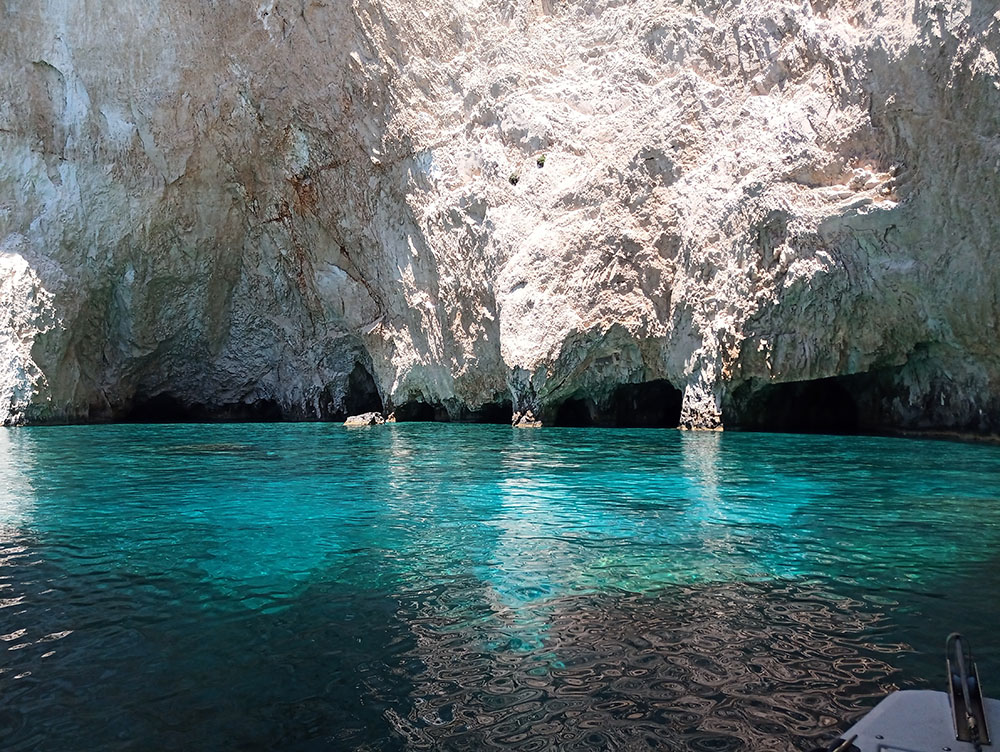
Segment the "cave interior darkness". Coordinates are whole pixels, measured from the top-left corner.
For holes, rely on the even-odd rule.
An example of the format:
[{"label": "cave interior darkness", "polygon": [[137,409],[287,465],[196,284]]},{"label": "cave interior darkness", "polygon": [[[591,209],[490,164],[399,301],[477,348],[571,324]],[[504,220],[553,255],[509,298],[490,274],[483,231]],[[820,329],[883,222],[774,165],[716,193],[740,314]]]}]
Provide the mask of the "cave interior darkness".
[{"label": "cave interior darkness", "polygon": [[[891,429],[890,421],[880,411],[889,398],[888,380],[875,373],[764,385],[742,385],[728,398],[723,408],[723,422],[727,429],[772,432],[844,434],[863,433]],[[680,421],[682,392],[665,379],[618,385],[599,401],[577,392],[548,410],[546,424],[561,427],[621,427],[676,428]],[[129,423],[235,422],[273,422],[291,419],[276,401],[267,399],[252,402],[216,405],[188,404],[167,391],[148,396],[140,394],[116,419]],[[473,409],[448,410],[444,405],[414,399],[394,407],[397,422],[459,422],[510,425],[513,411],[511,400],[501,399]],[[335,421],[366,412],[382,412],[386,409],[369,369],[358,363],[349,375],[341,410],[322,411],[320,419]]]},{"label": "cave interior darkness", "polygon": [[616,386],[606,399],[598,403],[586,397],[575,395],[562,402],[555,411],[553,425],[560,427],[586,427],[593,426],[637,428],[641,427],[674,428],[679,425],[681,412],[682,392],[666,380],[656,380],[647,382],[623,384]]},{"label": "cave interior darkness", "polygon": [[284,419],[283,411],[278,403],[272,400],[260,400],[250,403],[236,403],[220,405],[190,404],[182,401],[168,392],[162,392],[151,396],[137,395],[129,407],[119,419],[122,423],[164,423],[242,422],[277,422]]},{"label": "cave interior darkness", "polygon": [[876,408],[883,397],[878,380],[861,373],[855,376],[835,377],[765,385],[751,392],[748,388],[737,390],[731,403],[722,413],[726,427],[755,431],[797,433],[849,434],[871,431],[881,426]]}]

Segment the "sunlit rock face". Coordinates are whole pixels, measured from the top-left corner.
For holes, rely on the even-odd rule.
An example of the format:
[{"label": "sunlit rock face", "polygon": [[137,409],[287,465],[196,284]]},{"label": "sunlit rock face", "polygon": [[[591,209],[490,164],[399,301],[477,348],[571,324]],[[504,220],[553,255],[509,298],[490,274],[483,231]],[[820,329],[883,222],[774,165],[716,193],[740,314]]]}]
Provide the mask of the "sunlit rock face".
[{"label": "sunlit rock face", "polygon": [[0,129],[0,415],[6,423],[123,419],[166,411],[235,417],[328,418],[405,406],[453,421],[528,412],[546,422],[770,426],[840,404],[861,428],[887,426],[997,430],[1000,426],[1000,256],[1000,18],[992,1],[757,2],[376,0],[296,2],[7,1],[2,5]]}]

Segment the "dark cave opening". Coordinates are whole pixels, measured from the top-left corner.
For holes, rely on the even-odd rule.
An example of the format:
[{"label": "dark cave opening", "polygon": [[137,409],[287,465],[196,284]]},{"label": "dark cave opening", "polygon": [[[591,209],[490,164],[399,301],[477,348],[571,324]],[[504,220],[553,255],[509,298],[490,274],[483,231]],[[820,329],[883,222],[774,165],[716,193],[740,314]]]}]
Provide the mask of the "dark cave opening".
[{"label": "dark cave opening", "polygon": [[657,427],[676,428],[680,422],[683,393],[666,380],[661,379],[642,383],[622,384],[614,390],[607,404],[605,419],[598,422],[618,427]]},{"label": "dark cave opening", "polygon": [[383,412],[383,403],[372,374],[361,363],[357,363],[348,378],[348,382],[344,405],[347,415],[357,415],[370,412]]},{"label": "dark cave opening", "polygon": [[576,396],[563,401],[555,411],[553,425],[561,427],[588,427],[592,426],[634,428],[675,428],[679,425],[682,405],[682,392],[665,379],[659,379],[646,382],[621,384],[615,387],[609,396],[596,404],[588,398]]},{"label": "dark cave opening", "polygon": [[485,404],[478,409],[470,413],[468,420],[471,422],[484,424],[511,425],[513,418],[513,406],[511,401],[506,400],[498,402]]},{"label": "dark cave opening", "polygon": [[235,422],[275,422],[284,419],[280,405],[275,400],[258,400],[251,403],[231,403],[220,405],[206,405],[198,403],[186,403],[166,391],[150,396],[136,395],[127,411],[120,418],[121,422],[151,424],[170,423]]},{"label": "dark cave opening", "polygon": [[859,386],[851,377],[830,377],[821,379],[768,385],[746,395],[734,394],[735,414],[730,422],[740,429],[798,433],[824,433],[835,434],[856,433],[863,428],[859,401],[867,402],[870,395],[861,394],[850,386]]},{"label": "dark cave opening", "polygon": [[397,406],[394,411],[396,422],[449,422],[510,425],[513,419],[513,406],[511,400],[501,400],[497,402],[485,404],[476,409],[471,410],[463,406],[453,407],[453,412],[449,412],[448,408],[439,403],[429,403],[421,401],[410,401]]},{"label": "dark cave opening", "polygon": [[411,401],[398,406],[394,410],[396,422],[449,422],[449,416],[447,410],[441,405],[436,405],[420,401]]},{"label": "dark cave opening", "polygon": [[137,395],[129,409],[122,418],[123,422],[138,423],[167,423],[188,422],[192,420],[190,407],[168,393],[162,393],[149,397],[142,397]]},{"label": "dark cave opening", "polygon": [[558,427],[589,427],[594,425],[593,414],[591,403],[587,400],[580,398],[570,398],[563,402],[557,410],[553,424]]}]

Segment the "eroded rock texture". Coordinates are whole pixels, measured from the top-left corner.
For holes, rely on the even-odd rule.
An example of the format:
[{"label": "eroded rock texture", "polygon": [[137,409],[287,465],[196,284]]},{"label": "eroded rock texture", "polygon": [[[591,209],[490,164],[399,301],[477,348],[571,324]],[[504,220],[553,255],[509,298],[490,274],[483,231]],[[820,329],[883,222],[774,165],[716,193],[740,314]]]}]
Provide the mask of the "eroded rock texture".
[{"label": "eroded rock texture", "polygon": [[0,415],[5,423],[105,420],[165,412],[242,417],[323,418],[384,409],[439,419],[503,419],[528,412],[548,423],[782,426],[814,413],[822,423],[833,399],[855,427],[1000,428],[1000,348],[997,343],[1000,224],[1000,22],[995,3],[982,0],[817,0],[810,1],[615,0],[265,0],[258,2],[3,0],[0,53]]}]

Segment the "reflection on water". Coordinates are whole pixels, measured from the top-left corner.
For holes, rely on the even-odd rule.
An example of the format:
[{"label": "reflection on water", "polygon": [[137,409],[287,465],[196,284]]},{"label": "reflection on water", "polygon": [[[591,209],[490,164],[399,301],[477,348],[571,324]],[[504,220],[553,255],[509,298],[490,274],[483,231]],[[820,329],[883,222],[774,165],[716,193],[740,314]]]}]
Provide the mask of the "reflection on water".
[{"label": "reflection on water", "polygon": [[833,729],[890,689],[891,668],[883,658],[900,647],[869,642],[885,618],[858,601],[834,597],[815,588],[759,583],[670,588],[654,597],[629,594],[562,597],[549,604],[545,639],[526,644],[509,614],[473,622],[454,618],[438,595],[407,606],[396,615],[416,634],[416,645],[410,653],[418,666],[408,702],[388,715],[395,730],[415,748],[433,749],[444,743],[470,748],[593,749],[662,747],[692,749],[794,749],[829,738]]},{"label": "reflection on water", "polygon": [[278,747],[292,749],[800,749],[846,725],[891,686],[940,686],[938,653],[944,633],[960,628],[978,645],[985,684],[1000,673],[992,626],[997,621],[1000,450],[990,447],[870,438],[586,430],[511,431],[507,428],[410,424],[347,432],[339,426],[124,426],[0,431],[0,747],[18,750]]},{"label": "reflection on water", "polygon": [[31,478],[34,473],[36,456],[32,451],[17,451],[23,446],[22,442],[14,441],[16,433],[9,430],[0,430],[0,490],[0,520],[0,546],[4,545],[3,541],[12,536],[31,519],[35,498]]}]

